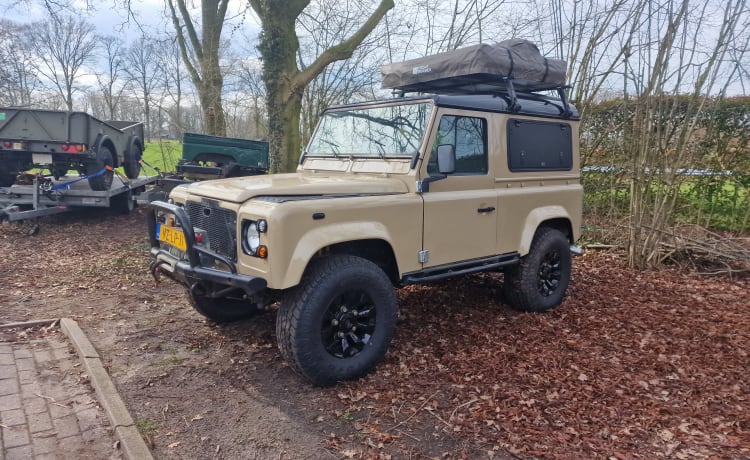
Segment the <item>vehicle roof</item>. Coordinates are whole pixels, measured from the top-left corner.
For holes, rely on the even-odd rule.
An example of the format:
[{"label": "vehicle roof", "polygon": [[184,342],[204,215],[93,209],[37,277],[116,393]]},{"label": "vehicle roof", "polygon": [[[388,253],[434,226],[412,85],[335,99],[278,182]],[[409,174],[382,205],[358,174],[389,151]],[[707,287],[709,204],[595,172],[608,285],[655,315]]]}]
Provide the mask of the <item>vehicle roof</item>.
[{"label": "vehicle roof", "polygon": [[508,113],[513,113],[521,115],[539,116],[547,118],[556,118],[578,120],[579,114],[576,108],[571,104],[566,105],[569,111],[566,115],[565,105],[561,99],[534,93],[516,92],[516,98],[517,110],[511,110],[513,100],[510,94],[505,92],[497,92],[489,94],[439,94],[419,96],[410,96],[333,106],[328,109],[334,110],[400,102],[412,103],[422,101],[432,101],[436,106],[489,112]]}]

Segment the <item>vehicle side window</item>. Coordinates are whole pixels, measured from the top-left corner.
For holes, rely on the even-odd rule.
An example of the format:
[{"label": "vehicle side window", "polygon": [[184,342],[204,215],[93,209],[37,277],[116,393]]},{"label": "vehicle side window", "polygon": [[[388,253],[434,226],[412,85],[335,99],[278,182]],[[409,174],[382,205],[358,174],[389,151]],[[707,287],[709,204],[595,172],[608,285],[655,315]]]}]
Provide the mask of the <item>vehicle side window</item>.
[{"label": "vehicle side window", "polygon": [[567,171],[572,169],[572,134],[571,126],[566,123],[537,121],[521,119],[511,119],[507,123],[508,164],[510,171],[516,172],[533,171]]},{"label": "vehicle side window", "polygon": [[484,174],[488,173],[487,122],[482,118],[443,115],[440,121],[437,137],[432,150],[428,164],[428,174],[438,174],[437,161],[437,145],[448,144],[453,145],[456,154],[455,173],[460,174]]}]

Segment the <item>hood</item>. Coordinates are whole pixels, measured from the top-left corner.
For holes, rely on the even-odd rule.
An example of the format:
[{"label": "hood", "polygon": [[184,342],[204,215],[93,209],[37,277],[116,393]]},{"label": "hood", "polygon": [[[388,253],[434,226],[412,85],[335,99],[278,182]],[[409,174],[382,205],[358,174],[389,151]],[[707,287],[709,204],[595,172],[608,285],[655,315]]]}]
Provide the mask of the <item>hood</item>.
[{"label": "hood", "polygon": [[192,183],[186,187],[189,194],[218,200],[241,203],[257,196],[322,195],[391,194],[408,192],[407,185],[397,179],[382,177],[345,175],[314,175],[294,173],[288,174],[274,174],[212,180]]}]

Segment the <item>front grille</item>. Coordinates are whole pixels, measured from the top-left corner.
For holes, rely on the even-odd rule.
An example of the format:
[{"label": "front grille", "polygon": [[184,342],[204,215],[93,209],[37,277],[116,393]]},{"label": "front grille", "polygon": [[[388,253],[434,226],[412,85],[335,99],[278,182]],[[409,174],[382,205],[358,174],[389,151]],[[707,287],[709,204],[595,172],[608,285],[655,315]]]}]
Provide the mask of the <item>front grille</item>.
[{"label": "front grille", "polygon": [[218,202],[204,199],[201,203],[195,202],[187,202],[185,208],[190,218],[193,227],[201,229],[207,232],[209,245],[209,249],[235,262],[237,259],[236,249],[237,245],[236,224],[236,212],[219,207]]}]

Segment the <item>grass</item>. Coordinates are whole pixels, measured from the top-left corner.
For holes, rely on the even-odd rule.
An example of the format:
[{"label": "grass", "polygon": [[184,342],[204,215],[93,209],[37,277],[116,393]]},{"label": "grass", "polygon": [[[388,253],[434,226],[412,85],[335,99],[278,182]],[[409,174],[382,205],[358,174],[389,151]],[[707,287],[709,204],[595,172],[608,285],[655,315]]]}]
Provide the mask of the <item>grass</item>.
[{"label": "grass", "polygon": [[[686,179],[679,187],[674,216],[675,221],[680,223],[697,224],[709,228],[743,233],[750,230],[750,177],[739,175],[735,177],[718,176],[712,177],[705,176]],[[584,213],[591,215],[616,217],[626,215],[629,211],[630,194],[629,183],[625,178],[618,179],[605,177],[598,173],[593,174],[584,174]]]},{"label": "grass", "polygon": [[134,423],[136,427],[141,433],[146,435],[150,435],[154,434],[157,430],[161,428],[160,424],[148,420],[140,419],[135,419]]},{"label": "grass", "polygon": [[177,140],[159,140],[146,141],[145,149],[142,156],[145,164],[143,166],[144,173],[150,175],[154,173],[154,168],[158,168],[160,172],[171,172],[175,171],[176,165],[182,154],[182,143]]}]

